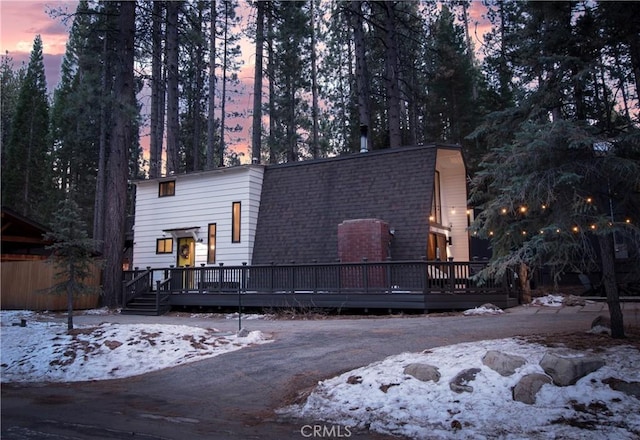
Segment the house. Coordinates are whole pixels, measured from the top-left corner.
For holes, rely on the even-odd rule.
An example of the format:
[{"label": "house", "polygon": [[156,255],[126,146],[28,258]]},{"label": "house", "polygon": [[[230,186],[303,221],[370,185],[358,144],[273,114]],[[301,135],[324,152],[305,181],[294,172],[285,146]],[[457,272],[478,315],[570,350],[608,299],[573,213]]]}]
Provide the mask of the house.
[{"label": "house", "polygon": [[264,167],[256,165],[247,165],[139,181],[137,181],[133,247],[133,267],[192,267],[217,264],[238,265],[252,262],[252,254],[264,175]]},{"label": "house", "polygon": [[141,268],[192,267],[219,265],[302,263],[343,261],[438,260],[469,261],[469,251],[466,170],[460,146],[428,145],[379,151],[278,165],[248,165],[159,178],[137,182],[134,236],[133,266]]},{"label": "house", "polygon": [[44,239],[43,236],[48,230],[45,226],[6,207],[2,207],[1,214],[1,246],[2,248],[1,261],[24,261],[43,260],[47,258],[50,253],[45,247],[52,243]]},{"label": "house", "polygon": [[466,169],[460,146],[429,145],[368,152],[345,156],[278,165],[247,165],[165,177],[137,182],[135,220],[133,228],[133,265],[137,270],[125,273],[122,295],[123,313],[160,314],[174,306],[286,308],[298,307],[346,309],[446,309],[475,307],[488,302],[504,307],[515,305],[508,280],[478,280],[472,276],[483,268],[483,263],[469,262],[469,249]]},{"label": "house", "polygon": [[[50,231],[47,227],[4,206],[1,212],[1,230],[2,252],[0,272],[1,287],[0,308],[4,309],[51,310],[65,310],[67,306],[66,296],[58,295],[46,291],[58,282],[56,275],[58,269],[47,261],[52,251],[46,248],[53,243],[44,239],[43,235]],[[75,298],[73,303],[74,309],[82,309],[95,308],[99,300],[99,294],[93,294]],[[100,270],[96,265],[92,270],[92,274],[87,283],[98,287],[100,283]]]}]

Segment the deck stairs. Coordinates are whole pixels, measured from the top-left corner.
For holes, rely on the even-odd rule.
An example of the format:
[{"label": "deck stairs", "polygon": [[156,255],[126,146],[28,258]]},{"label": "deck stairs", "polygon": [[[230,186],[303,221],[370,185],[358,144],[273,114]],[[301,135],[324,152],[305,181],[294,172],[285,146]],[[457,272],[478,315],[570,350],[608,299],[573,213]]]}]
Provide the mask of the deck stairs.
[{"label": "deck stairs", "polygon": [[129,301],[127,303],[121,310],[121,314],[130,315],[160,316],[168,312],[171,308],[169,301],[169,295],[161,294],[158,303],[156,300],[156,292],[146,292],[138,295]]}]

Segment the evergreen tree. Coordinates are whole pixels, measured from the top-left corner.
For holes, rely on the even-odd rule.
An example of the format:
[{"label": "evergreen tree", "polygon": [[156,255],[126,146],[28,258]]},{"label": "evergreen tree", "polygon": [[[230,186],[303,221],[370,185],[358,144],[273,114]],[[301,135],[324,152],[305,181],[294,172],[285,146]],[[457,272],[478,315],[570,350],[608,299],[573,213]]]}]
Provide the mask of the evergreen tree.
[{"label": "evergreen tree", "polygon": [[134,123],[138,110],[135,100],[134,55],[135,29],[135,3],[126,1],[116,4],[114,34],[116,35],[117,59],[114,80],[114,99],[118,104],[114,108],[107,166],[106,192],[109,196],[106,201],[105,213],[106,223],[104,249],[105,267],[103,273],[104,300],[107,307],[114,307],[118,304],[121,292],[122,270],[122,251],[124,247],[125,219],[127,208],[128,181],[129,177],[131,151],[137,144],[137,135],[135,131],[138,127]]},{"label": "evergreen tree", "polygon": [[[225,0],[220,3],[220,9],[216,14],[219,20],[219,32],[218,39],[220,46],[216,51],[220,58],[220,104],[219,127],[220,131],[219,140],[219,146],[217,154],[218,166],[224,166],[227,152],[228,135],[238,131],[238,127],[228,127],[227,117],[229,114],[228,105],[231,101],[232,94],[239,92],[234,88],[239,86],[238,72],[241,66],[239,59],[241,54],[239,42],[241,36],[236,30],[240,23],[240,17],[236,13],[238,5],[237,0]],[[233,161],[233,155],[229,155],[229,159]],[[233,114],[230,116],[238,116]]]},{"label": "evergreen tree", "polygon": [[310,15],[305,1],[283,1],[276,4],[273,9],[275,21],[272,30],[273,54],[268,58],[274,76],[269,78],[273,90],[269,98],[271,102],[269,117],[273,119],[272,146],[280,146],[279,151],[272,152],[276,161],[295,162],[306,155],[304,133],[308,133],[311,126],[309,103],[301,97],[310,92],[310,59],[309,55],[310,43]]},{"label": "evergreen tree", "polygon": [[[532,269],[547,265],[560,277],[568,269],[587,271],[597,268],[601,273],[611,317],[613,337],[624,337],[623,317],[620,309],[614,259],[614,235],[630,244],[631,258],[637,261],[640,230],[632,220],[640,210],[640,155],[639,130],[637,124],[620,129],[609,121],[616,113],[603,110],[612,105],[606,81],[601,81],[601,50],[597,33],[592,31],[588,4],[556,2],[552,3],[528,3],[523,7],[524,19],[518,40],[513,36],[513,51],[522,80],[527,87],[517,106],[493,113],[478,130],[494,147],[472,183],[471,202],[484,209],[472,226],[475,232],[491,241],[493,253],[490,269],[500,273],[512,268],[518,272],[526,301]],[[601,99],[593,99],[598,92]]]},{"label": "evergreen tree", "polygon": [[264,25],[265,17],[265,1],[255,1],[256,12],[255,51],[256,52],[255,59],[253,100],[252,129],[251,156],[252,163],[261,163],[262,141],[262,100],[263,96],[262,85],[262,81],[264,73],[263,60],[265,33]]},{"label": "evergreen tree", "polygon": [[55,91],[51,114],[51,134],[53,146],[54,173],[60,199],[71,188],[76,188],[75,202],[79,204],[85,216],[84,221],[92,228],[94,216],[95,199],[98,193],[96,185],[97,172],[100,168],[99,160],[100,156],[102,130],[105,125],[103,107],[110,105],[103,92],[103,58],[104,32],[95,31],[104,27],[95,11],[90,10],[86,1],[82,1],[78,5],[69,37],[61,71],[61,81]]},{"label": "evergreen tree", "polygon": [[4,159],[7,164],[3,167],[2,180],[2,204],[10,207],[24,215],[44,222],[52,208],[49,204],[53,186],[52,182],[49,140],[49,107],[46,88],[46,82],[42,49],[42,41],[39,35],[35,37],[29,63],[20,89]]},{"label": "evergreen tree", "polygon": [[455,17],[447,6],[443,6],[435,22],[431,26],[427,51],[430,56],[427,67],[428,71],[426,109],[426,138],[443,142],[464,144],[466,136],[473,131],[475,123],[479,121],[477,109],[473,102],[473,92],[476,73],[468,54],[468,48],[464,35],[464,29],[459,25],[455,23]]},{"label": "evergreen tree", "polygon": [[51,224],[52,232],[45,234],[45,239],[54,243],[46,248],[52,252],[51,260],[59,270],[56,274],[56,278],[62,280],[51,288],[53,293],[67,294],[67,318],[68,330],[73,330],[73,299],[78,294],[91,293],[96,289],[86,285],[82,282],[92,275],[91,266],[93,262],[92,253],[96,246],[94,241],[87,236],[86,224],[82,219],[81,209],[69,194],[67,198],[59,203],[58,209],[53,213]]},{"label": "evergreen tree", "polygon": [[2,172],[4,175],[6,162],[6,150],[9,142],[11,131],[11,126],[14,115],[21,86],[25,73],[23,68],[14,72],[13,59],[8,54],[0,56],[0,137],[1,151],[0,162],[2,165]]}]

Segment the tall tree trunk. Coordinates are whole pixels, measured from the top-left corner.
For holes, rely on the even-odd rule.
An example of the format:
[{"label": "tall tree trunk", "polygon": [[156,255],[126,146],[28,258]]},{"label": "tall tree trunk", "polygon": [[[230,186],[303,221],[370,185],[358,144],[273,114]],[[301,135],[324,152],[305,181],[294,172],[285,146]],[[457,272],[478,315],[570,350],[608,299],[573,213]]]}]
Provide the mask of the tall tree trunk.
[{"label": "tall tree trunk", "polygon": [[109,81],[107,56],[108,52],[108,38],[105,37],[103,43],[103,57],[101,85],[101,91],[102,99],[100,105],[100,129],[99,142],[98,169],[96,179],[96,190],[94,202],[94,213],[93,236],[96,246],[96,251],[101,253],[104,245],[105,231],[105,212],[106,162],[108,120],[107,111],[107,105],[110,87]]},{"label": "tall tree trunk", "polygon": [[400,122],[400,94],[398,72],[398,54],[395,9],[396,2],[383,2],[383,7],[386,13],[385,18],[385,80],[387,99],[388,129],[389,133],[389,146],[392,148],[401,146],[402,140]]},{"label": "tall tree trunk", "polygon": [[160,108],[164,106],[164,93],[165,89],[164,85],[162,52],[163,54],[162,43],[163,39],[162,28],[164,1],[155,0],[153,3],[152,22],[152,67],[151,90],[150,129],[150,150],[149,177],[154,178],[159,177],[161,173],[161,163],[164,127],[164,122],[161,118],[165,112]]},{"label": "tall tree trunk", "polygon": [[[202,111],[199,93],[194,96],[194,107],[193,111],[194,117],[194,122],[192,142],[192,149],[193,159],[192,161],[193,171],[197,171],[201,170],[201,165],[200,161],[201,153],[201,140],[202,134],[201,119]],[[204,71],[203,61],[203,55],[204,49],[203,44],[204,36],[202,35],[203,21],[203,2],[197,2],[198,18],[198,39],[196,45],[195,61],[196,67],[195,77],[196,85],[196,91],[200,92],[204,86],[204,80],[202,72]]]},{"label": "tall tree trunk", "polygon": [[610,317],[611,327],[611,334],[612,338],[625,338],[623,316],[620,305],[619,295],[616,278],[614,257],[615,253],[614,249],[613,234],[603,234],[598,236],[598,240],[601,254],[602,274],[602,281],[606,294]]},{"label": "tall tree trunk", "polygon": [[269,107],[269,136],[268,140],[269,156],[269,163],[277,163],[277,147],[275,144],[275,113],[276,109],[275,102],[275,88],[274,84],[275,72],[275,66],[273,46],[273,10],[270,9],[267,20],[268,38],[267,47],[268,53],[267,76],[269,79],[269,99],[268,103]]},{"label": "tall tree trunk", "polygon": [[133,99],[135,90],[134,79],[135,2],[121,1],[119,8],[119,15],[116,20],[117,30],[117,52],[114,93],[113,122],[107,167],[107,183],[106,192],[109,196],[106,201],[106,225],[104,251],[105,262],[103,287],[105,305],[111,308],[117,306],[121,294],[122,270],[122,252],[124,245],[125,221],[127,191],[129,150],[133,144],[132,133],[132,122],[136,109],[136,104]]},{"label": "tall tree trunk", "polygon": [[526,304],[530,303],[532,298],[531,291],[529,266],[525,263],[520,263],[518,270],[518,275],[520,286],[520,290],[521,294],[520,301],[521,303]]},{"label": "tall tree trunk", "polygon": [[178,160],[179,120],[178,72],[178,31],[177,26],[179,11],[182,2],[178,1],[167,1],[167,8],[166,42],[167,56],[167,174],[177,173],[179,166]]},{"label": "tall tree trunk", "polygon": [[207,142],[206,165],[206,169],[213,169],[215,165],[215,90],[216,83],[215,79],[216,55],[216,31],[217,13],[216,0],[210,1],[211,17],[211,26],[209,45],[209,69],[208,84],[209,88],[208,93],[208,108],[207,131]]},{"label": "tall tree trunk", "polygon": [[225,143],[226,105],[226,91],[227,81],[228,59],[228,53],[229,9],[228,11],[229,6],[227,0],[224,1],[224,20],[223,43],[223,51],[222,55],[223,59],[222,64],[222,90],[220,102],[221,115],[220,116],[220,136],[218,156],[218,167],[224,167],[224,156],[226,147]]},{"label": "tall tree trunk", "polygon": [[312,92],[312,129],[311,152],[314,159],[319,157],[319,131],[318,124],[319,110],[318,105],[317,64],[316,43],[315,10],[314,5],[316,0],[311,0],[310,3],[311,29],[311,70]]},{"label": "tall tree trunk", "polygon": [[[354,31],[354,38],[356,65],[356,84],[358,100],[359,122],[361,126],[371,127],[371,106],[370,101],[371,97],[369,72],[367,66],[363,22],[362,1],[353,1],[349,3],[351,9],[350,14],[351,23]],[[367,140],[367,147],[370,151],[372,146],[371,139],[371,135]]]},{"label": "tall tree trunk", "polygon": [[[462,1],[461,4],[463,11],[462,15],[464,27],[465,37],[467,49],[467,53],[469,60],[470,65],[473,66],[475,65],[475,53],[469,30],[468,9],[470,1]],[[477,81],[474,75],[472,82],[472,96],[474,102],[478,99],[478,92]]]},{"label": "tall tree trunk", "polygon": [[256,53],[255,60],[253,100],[252,140],[252,163],[260,163],[262,144],[261,146],[262,136],[262,88],[263,66],[264,32],[264,19],[265,1],[256,1],[257,12],[256,21],[256,34],[255,49]]}]

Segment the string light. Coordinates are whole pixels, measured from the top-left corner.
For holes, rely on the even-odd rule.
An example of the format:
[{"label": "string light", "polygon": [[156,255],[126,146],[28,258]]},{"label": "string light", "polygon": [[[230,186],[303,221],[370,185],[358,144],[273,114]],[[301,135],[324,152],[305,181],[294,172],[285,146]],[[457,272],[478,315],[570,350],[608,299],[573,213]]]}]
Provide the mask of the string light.
[{"label": "string light", "polygon": [[507,208],[502,208],[501,211],[502,214],[506,214],[507,212]]},{"label": "string light", "polygon": [[527,212],[527,207],[525,206],[521,206],[519,209],[520,212],[524,214],[525,213]]}]

